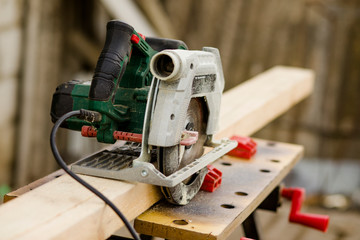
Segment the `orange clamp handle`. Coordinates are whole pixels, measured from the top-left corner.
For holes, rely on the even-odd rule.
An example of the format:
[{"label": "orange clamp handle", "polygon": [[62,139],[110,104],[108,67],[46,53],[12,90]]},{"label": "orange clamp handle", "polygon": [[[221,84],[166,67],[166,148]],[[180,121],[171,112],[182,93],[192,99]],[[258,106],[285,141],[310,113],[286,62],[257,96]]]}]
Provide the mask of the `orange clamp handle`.
[{"label": "orange clamp handle", "polygon": [[96,137],[97,135],[97,130],[91,126],[84,126],[86,125],[82,126],[81,131],[81,135],[84,137]]},{"label": "orange clamp handle", "polygon": [[281,195],[286,198],[292,201],[290,214],[289,215],[289,221],[295,223],[297,223],[310,227],[326,232],[328,227],[329,220],[329,216],[325,215],[313,214],[309,214],[301,213],[300,210],[301,212],[302,203],[305,197],[305,189],[301,188],[283,188],[281,192]]}]

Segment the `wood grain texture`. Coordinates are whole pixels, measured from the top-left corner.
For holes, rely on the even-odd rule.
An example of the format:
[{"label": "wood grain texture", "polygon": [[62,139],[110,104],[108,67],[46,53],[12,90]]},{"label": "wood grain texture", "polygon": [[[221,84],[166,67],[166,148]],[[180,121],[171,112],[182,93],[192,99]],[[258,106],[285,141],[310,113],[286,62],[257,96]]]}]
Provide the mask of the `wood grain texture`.
[{"label": "wood grain texture", "polygon": [[[200,191],[188,205],[175,207],[164,201],[156,205],[138,217],[135,221],[135,227],[138,232],[144,234],[173,240],[190,239],[226,239],[257,207],[272,191],[282,180],[286,176],[303,154],[303,146],[280,143],[274,143],[268,144],[268,141],[254,139],[258,144],[258,151],[254,157],[250,160],[239,159],[233,157],[225,156],[213,164],[213,165],[223,173],[222,184],[216,191],[212,193]],[[177,224],[173,221],[181,221],[182,225]],[[227,209],[221,206],[227,204]]]},{"label": "wood grain texture", "polygon": [[63,70],[60,66],[61,58],[63,52],[61,47],[64,41],[64,37],[62,34],[63,23],[58,19],[62,16],[61,8],[63,3],[58,0],[50,2],[38,0],[35,0],[28,3],[24,21],[25,28],[24,33],[24,39],[26,39],[23,52],[23,64],[21,84],[19,84],[18,96],[20,96],[18,106],[18,135],[22,134],[17,140],[16,144],[15,185],[22,186],[38,178],[32,176],[41,176],[52,171],[56,164],[52,161],[48,161],[52,156],[50,148],[48,148],[50,132],[52,124],[49,120],[49,110],[51,106],[51,100],[53,91],[56,87]]},{"label": "wood grain texture", "polygon": [[25,193],[31,191],[36,188],[41,186],[46,183],[51,181],[56,178],[60,177],[61,175],[65,174],[64,170],[60,169],[42,178],[35,181],[16,190],[12,192],[8,193],[4,196],[4,203],[16,198],[17,197],[24,194]]},{"label": "wood grain texture", "polygon": [[126,22],[131,23],[130,25],[139,32],[147,36],[157,36],[158,34],[156,31],[146,18],[134,1],[128,0],[119,1],[115,0],[101,0],[101,3],[112,18],[115,19],[126,20]]},{"label": "wood grain texture", "polygon": [[254,133],[271,121],[289,109],[294,105],[309,95],[313,91],[314,75],[312,71],[298,68],[278,66],[271,69],[251,79],[228,91],[223,95],[220,116],[220,130],[216,138],[226,137],[237,134],[248,136]]},{"label": "wood grain texture", "polygon": [[22,1],[16,0],[0,0],[0,83],[0,107],[1,111],[0,124],[1,139],[0,140],[0,150],[1,154],[0,161],[0,185],[10,185],[12,178],[12,173],[16,133],[16,122],[18,101],[19,77],[21,70],[21,65],[23,33],[22,32],[23,9],[19,6]]},{"label": "wood grain texture", "polygon": [[[90,192],[67,175],[63,175],[23,195],[1,206],[0,221],[2,226],[0,231],[1,239],[104,239],[108,237],[122,225],[121,221],[110,208],[105,207],[102,201],[96,197]],[[118,181],[93,177],[82,176],[84,180],[88,182],[99,190],[114,202],[129,219],[133,219],[139,214],[147,209],[160,199],[161,195],[156,187],[150,185]]]},{"label": "wood grain texture", "polygon": [[177,37],[174,32],[175,32],[174,27],[171,22],[168,16],[165,12],[163,7],[160,1],[158,0],[137,0],[138,5],[142,8],[141,9],[147,17],[153,26],[159,34],[159,37],[177,39]]},{"label": "wood grain texture", "polygon": [[[0,206],[0,235],[2,239],[103,239],[109,236],[123,225],[115,214],[100,200],[73,180],[68,175],[63,175],[34,189],[18,198]],[[223,100],[224,108],[221,113],[221,127],[219,131],[219,136],[228,136],[236,132],[244,134],[239,129],[240,124],[246,124],[246,134],[251,134],[268,123],[271,119],[285,111],[289,107],[308,95],[310,91],[302,91],[298,89],[308,89],[312,75],[310,71],[292,68],[281,67],[269,71],[247,82],[244,86],[224,94]],[[161,197],[158,188],[150,185],[118,181],[86,176],[83,177],[107,196],[121,209],[130,221],[157,202]],[[249,104],[239,103],[239,99],[244,94],[248,95],[246,99]]]}]

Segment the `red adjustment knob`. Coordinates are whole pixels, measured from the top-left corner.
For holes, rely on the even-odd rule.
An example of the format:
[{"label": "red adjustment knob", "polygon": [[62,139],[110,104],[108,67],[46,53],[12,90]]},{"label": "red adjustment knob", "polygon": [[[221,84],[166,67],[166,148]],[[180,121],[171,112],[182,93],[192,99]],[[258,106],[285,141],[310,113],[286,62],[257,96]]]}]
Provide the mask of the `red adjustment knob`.
[{"label": "red adjustment knob", "polygon": [[221,184],[222,180],[222,172],[211,165],[208,165],[207,168],[208,168],[208,172],[205,177],[204,181],[201,187],[201,191],[202,190],[210,192],[214,192]]},{"label": "red adjustment knob", "polygon": [[230,138],[230,139],[238,142],[238,146],[227,154],[228,155],[237,157],[241,158],[250,159],[256,152],[257,143],[249,137],[244,137],[235,135]]},{"label": "red adjustment knob", "polygon": [[[132,34],[131,39],[130,39],[132,43],[137,44],[140,42],[140,38],[135,34]],[[140,36],[144,41],[145,39],[145,35],[144,35],[140,33],[137,34]]]},{"label": "red adjustment knob", "polygon": [[131,42],[135,44],[138,44],[140,40],[140,39],[136,34],[132,34],[131,38]]},{"label": "red adjustment knob", "polygon": [[292,201],[291,210],[289,216],[289,221],[295,223],[297,223],[310,227],[326,232],[328,227],[329,220],[329,216],[325,215],[313,214],[309,214],[301,213],[300,210],[301,212],[302,203],[305,197],[305,190],[302,188],[285,188],[281,190],[281,195],[286,198]]},{"label": "red adjustment knob", "polygon": [[91,126],[82,126],[81,131],[81,135],[84,137],[96,137],[97,135],[97,130]]}]

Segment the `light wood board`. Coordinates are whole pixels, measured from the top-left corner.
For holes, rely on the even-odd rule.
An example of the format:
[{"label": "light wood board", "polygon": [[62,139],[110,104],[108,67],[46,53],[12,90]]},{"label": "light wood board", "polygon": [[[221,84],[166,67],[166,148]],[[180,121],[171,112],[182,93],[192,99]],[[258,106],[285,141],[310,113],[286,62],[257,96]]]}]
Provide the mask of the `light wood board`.
[{"label": "light wood board", "polygon": [[42,178],[35,181],[16,190],[12,192],[8,193],[4,196],[4,203],[9,201],[27,192],[31,191],[36,188],[54,179],[59,177],[64,174],[65,174],[65,171],[61,169],[58,170]]},{"label": "light wood board", "polygon": [[256,139],[258,146],[258,151],[254,157],[250,160],[238,159],[233,157],[225,156],[213,164],[213,165],[223,173],[222,184],[214,193],[200,191],[188,205],[175,207],[163,200],[141,215],[135,221],[135,228],[140,233],[172,240],[191,239],[226,239],[257,207],[272,191],[282,180],[289,172],[302,155],[303,151],[303,146],[281,143],[277,143]]},{"label": "light wood board", "polygon": [[220,113],[220,131],[216,136],[217,138],[226,137],[236,134],[240,134],[245,136],[249,136],[259,130],[265,125],[289,109],[313,91],[314,79],[313,71],[296,68],[277,66],[229,90],[223,95]]},{"label": "light wood board", "polygon": [[[116,215],[100,200],[68,176],[63,175],[32,190],[13,200],[0,206],[0,235],[2,239],[103,239],[109,236],[123,225]],[[313,81],[313,71],[297,68],[276,67],[244,83],[239,87],[223,95],[222,110],[220,114],[220,127],[218,136],[230,136],[234,134],[250,135],[311,93]],[[84,176],[85,180],[96,187],[113,201],[124,213],[130,221],[157,202],[162,197],[157,187],[144,184],[134,183]],[[246,99],[240,100],[246,95]]]}]

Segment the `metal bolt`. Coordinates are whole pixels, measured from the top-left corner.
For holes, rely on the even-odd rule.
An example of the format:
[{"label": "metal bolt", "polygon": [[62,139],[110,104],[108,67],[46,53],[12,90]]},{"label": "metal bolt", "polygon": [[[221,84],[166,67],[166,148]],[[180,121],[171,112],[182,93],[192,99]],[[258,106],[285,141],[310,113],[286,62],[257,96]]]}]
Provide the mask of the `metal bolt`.
[{"label": "metal bolt", "polygon": [[142,170],[141,173],[142,178],[143,177],[147,177],[148,176],[148,172],[146,170]]}]

